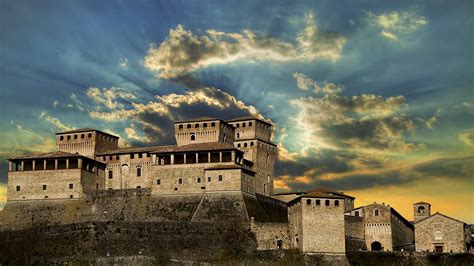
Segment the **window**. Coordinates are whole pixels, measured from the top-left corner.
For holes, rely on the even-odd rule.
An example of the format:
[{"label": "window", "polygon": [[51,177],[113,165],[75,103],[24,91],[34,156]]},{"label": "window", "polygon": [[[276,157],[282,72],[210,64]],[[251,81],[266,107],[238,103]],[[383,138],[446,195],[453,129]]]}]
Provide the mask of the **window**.
[{"label": "window", "polygon": [[199,176],[197,179],[197,183],[201,183],[201,178]]},{"label": "window", "polygon": [[223,179],[222,175],[219,175],[218,177],[218,181],[222,181]]},{"label": "window", "polygon": [[335,200],[334,204],[335,206],[339,206],[339,201],[337,200]]},{"label": "window", "polygon": [[99,190],[99,185],[100,184],[96,183],[96,190]]},{"label": "window", "polygon": [[325,206],[329,206],[330,205],[330,201],[329,200],[325,200]]},{"label": "window", "polygon": [[70,140],[71,138],[71,136],[69,135],[67,135],[67,140]]},{"label": "window", "polygon": [[92,133],[88,133],[88,138],[91,138],[92,137]]},{"label": "window", "polygon": [[113,156],[109,156],[109,160],[113,160]]},{"label": "window", "polygon": [[137,169],[137,177],[140,177],[141,175],[141,169],[139,166]]},{"label": "window", "polygon": [[106,161],[106,156],[103,156],[103,161]]},{"label": "window", "polygon": [[211,125],[211,127],[215,127],[215,122],[212,122]]},{"label": "window", "polygon": [[183,125],[181,123],[178,127],[180,130],[183,129]]},{"label": "window", "polygon": [[48,197],[49,196],[45,196],[46,200]]},{"label": "window", "polygon": [[60,140],[63,141],[64,140],[64,136],[60,136]]},{"label": "window", "polygon": [[191,133],[190,138],[191,141],[195,141],[196,139],[195,133]]},{"label": "window", "polygon": [[79,138],[78,137],[75,133],[74,138],[75,139]]},{"label": "window", "polygon": [[211,182],[211,180],[212,180],[210,176],[207,178],[208,183],[209,182]]},{"label": "window", "polygon": [[191,128],[191,124],[187,124],[187,128],[190,129]]},{"label": "window", "polygon": [[16,190],[17,192],[21,191],[21,187],[20,186],[16,186]]},{"label": "window", "polygon": [[240,133],[237,133],[237,138],[240,138]]},{"label": "window", "polygon": [[175,191],[178,191],[178,188],[174,188]]},{"label": "window", "polygon": [[134,155],[133,152],[130,156],[131,159],[134,159]]},{"label": "window", "polygon": [[239,128],[240,126],[239,122],[238,124],[237,122],[236,127]]},{"label": "window", "polygon": [[207,123],[203,123],[203,127],[207,127]]},{"label": "window", "polygon": [[42,188],[43,190],[47,190],[47,185],[43,185]]},{"label": "window", "polygon": [[147,158],[151,157],[151,154],[149,153],[148,152],[146,157],[149,157]]},{"label": "window", "polygon": [[252,122],[250,122],[248,124],[250,128],[252,126]]},{"label": "window", "polygon": [[267,184],[264,184],[263,189],[264,193],[266,193],[267,188]]},{"label": "window", "polygon": [[199,128],[199,124],[195,124],[195,128]]},{"label": "window", "polygon": [[139,153],[138,156],[138,158],[142,158],[142,153]]},{"label": "window", "polygon": [[116,155],[116,160],[119,160],[120,158],[120,156],[118,155]]},{"label": "window", "polygon": [[161,185],[161,180],[159,179],[157,179],[157,185]]},{"label": "window", "polygon": [[311,199],[307,199],[307,205],[311,205]]},{"label": "window", "polygon": [[138,189],[139,189],[142,187],[140,186],[135,187]]},{"label": "window", "polygon": [[250,146],[253,147],[254,146],[254,142],[250,142]]},{"label": "window", "polygon": [[248,146],[247,143],[244,143],[244,147],[247,147]]},{"label": "window", "polygon": [[73,189],[74,187],[73,183],[70,183],[69,185],[69,189]]},{"label": "window", "polygon": [[81,134],[81,139],[84,139],[85,137],[85,135],[83,134]]},{"label": "window", "polygon": [[73,198],[73,195],[68,196],[71,198]]},{"label": "window", "polygon": [[418,213],[421,214],[425,214],[426,211],[424,206],[419,206],[418,209]]},{"label": "window", "polygon": [[108,179],[113,179],[113,172],[114,171],[110,170],[108,172]]},{"label": "window", "polygon": [[375,216],[379,216],[379,210],[375,209],[377,210],[374,210],[374,214]]},{"label": "window", "polygon": [[238,145],[237,143],[237,147],[239,147],[240,149],[241,145],[240,142]]},{"label": "window", "polygon": [[318,198],[316,201],[316,205],[320,205],[321,202]]},{"label": "window", "polygon": [[183,179],[181,177],[178,181],[179,184],[182,184],[183,183]]},{"label": "window", "polygon": [[354,213],[356,217],[359,217],[359,211],[355,211],[355,213]]},{"label": "window", "polygon": [[246,123],[244,121],[242,124],[242,127],[246,127]]}]

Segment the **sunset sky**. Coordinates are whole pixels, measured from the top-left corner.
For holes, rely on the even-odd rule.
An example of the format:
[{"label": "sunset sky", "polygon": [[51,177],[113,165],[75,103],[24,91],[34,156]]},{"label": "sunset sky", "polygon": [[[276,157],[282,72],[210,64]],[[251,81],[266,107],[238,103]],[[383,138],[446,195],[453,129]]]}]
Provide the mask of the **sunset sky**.
[{"label": "sunset sky", "polygon": [[120,136],[122,146],[174,144],[172,121],[203,116],[227,119],[250,114],[271,121],[275,124],[274,141],[279,147],[275,184],[279,192],[309,189],[316,186],[335,188],[357,197],[356,205],[365,205],[375,201],[390,204],[409,220],[413,220],[412,203],[420,201],[430,202],[434,211],[474,224],[474,53],[473,22],[474,6],[472,1],[165,1],[20,0],[0,1],[0,209],[6,202],[7,157],[55,150],[54,132],[89,126]]}]

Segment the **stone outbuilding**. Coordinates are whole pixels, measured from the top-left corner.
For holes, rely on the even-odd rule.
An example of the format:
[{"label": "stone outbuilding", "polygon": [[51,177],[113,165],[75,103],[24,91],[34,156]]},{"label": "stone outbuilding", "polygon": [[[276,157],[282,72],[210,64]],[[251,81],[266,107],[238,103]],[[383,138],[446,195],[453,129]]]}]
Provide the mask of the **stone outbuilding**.
[{"label": "stone outbuilding", "polygon": [[446,252],[465,253],[470,252],[471,246],[471,234],[469,226],[463,222],[437,212],[436,213],[416,222],[415,225],[415,239],[416,251],[441,252]]}]

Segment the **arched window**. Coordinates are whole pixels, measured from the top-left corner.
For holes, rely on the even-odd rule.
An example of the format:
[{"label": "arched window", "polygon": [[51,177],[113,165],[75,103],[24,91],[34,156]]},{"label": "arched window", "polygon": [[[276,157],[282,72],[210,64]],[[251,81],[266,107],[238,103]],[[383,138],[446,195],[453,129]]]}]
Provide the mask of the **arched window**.
[{"label": "arched window", "polygon": [[178,183],[181,184],[183,183],[183,179],[181,178],[179,178]]},{"label": "arched window", "polygon": [[211,127],[215,127],[215,122],[212,122],[211,125]]},{"label": "arched window", "polygon": [[418,209],[418,213],[421,214],[425,214],[426,210],[424,206],[419,206]]},{"label": "arched window", "polygon": [[74,138],[75,139],[79,138],[78,137],[75,133]]},{"label": "arched window", "polygon": [[250,146],[253,147],[254,146],[254,142],[250,142]]},{"label": "arched window", "polygon": [[240,149],[241,145],[240,142],[239,144],[238,142],[237,147],[239,147]]},{"label": "arched window", "polygon": [[311,199],[307,199],[307,205],[311,205]]},{"label": "arched window", "polygon": [[330,204],[330,200],[325,200],[325,206],[329,206]]},{"label": "arched window", "polygon": [[197,122],[195,125],[195,128],[199,128],[199,124]]},{"label": "arched window", "polygon": [[251,127],[252,126],[252,122],[249,122],[249,127]]},{"label": "arched window", "polygon": [[187,128],[190,129],[191,128],[191,124],[187,124]]},{"label": "arched window", "polygon": [[239,128],[240,126],[239,122],[238,124],[237,122],[236,127]]},{"label": "arched window", "polygon": [[64,136],[60,136],[60,140],[63,141],[64,140]]},{"label": "arched window", "polygon": [[339,200],[335,200],[334,204],[335,206],[339,206]]},{"label": "arched window", "polygon": [[201,178],[199,176],[197,179],[197,183],[201,183]]},{"label": "arched window", "polygon": [[244,147],[247,147],[247,143],[244,143]]},{"label": "arched window", "polygon": [[207,123],[203,123],[203,127],[207,127]]},{"label": "arched window", "polygon": [[246,127],[246,123],[244,121],[242,124],[242,127]]},{"label": "arched window", "polygon": [[374,215],[377,216],[379,216],[379,210],[377,209],[374,210]]},{"label": "arched window", "polygon": [[91,138],[92,137],[92,133],[88,133],[88,138]]},{"label": "arched window", "polygon": [[183,125],[181,123],[178,127],[180,130],[183,129]]},{"label": "arched window", "polygon": [[318,198],[316,201],[316,205],[320,205],[321,203],[321,202]]},{"label": "arched window", "polygon": [[71,136],[69,135],[67,135],[67,140],[70,140],[71,138]]},{"label": "arched window", "polygon": [[269,158],[270,156],[267,152],[266,159],[266,163],[270,162],[269,161]]},{"label": "arched window", "polygon": [[195,133],[191,133],[190,138],[191,141],[195,141],[196,139]]},{"label": "arched window", "polygon": [[237,138],[240,138],[240,133],[237,133]]}]

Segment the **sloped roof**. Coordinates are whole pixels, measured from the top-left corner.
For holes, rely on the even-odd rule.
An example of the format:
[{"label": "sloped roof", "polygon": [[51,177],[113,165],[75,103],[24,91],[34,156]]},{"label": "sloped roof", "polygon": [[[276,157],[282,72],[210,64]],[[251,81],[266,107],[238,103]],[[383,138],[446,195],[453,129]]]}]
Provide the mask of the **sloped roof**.
[{"label": "sloped roof", "polygon": [[428,220],[433,217],[438,215],[451,220],[464,224],[466,224],[465,222],[455,219],[446,215],[442,214],[438,212],[436,212],[436,213],[428,217],[422,219],[416,222],[416,224],[420,224],[418,223]]},{"label": "sloped roof", "polygon": [[344,197],[336,195],[327,194],[322,192],[312,192],[306,194],[300,195],[294,199],[288,202],[288,206],[292,205],[300,201],[301,198],[316,198],[335,199],[344,199]]},{"label": "sloped roof", "polygon": [[240,117],[228,120],[225,121],[228,122],[236,122],[241,121],[256,120],[265,124],[272,126],[272,124],[259,118],[250,116],[246,116],[244,117]]},{"label": "sloped roof", "polygon": [[94,131],[117,138],[119,138],[119,137],[109,133],[104,132],[100,130],[89,128],[79,128],[81,129],[76,129],[68,131],[60,132],[56,133],[56,135],[66,134],[77,133],[87,132]]},{"label": "sloped roof", "polygon": [[187,119],[173,122],[176,124],[177,123],[197,122],[210,121],[222,121],[221,119],[212,117],[197,117],[199,118],[195,118]]},{"label": "sloped roof", "polygon": [[167,146],[156,146],[140,147],[122,148],[118,149],[110,150],[99,152],[97,154],[98,156],[107,155],[123,154],[134,153],[146,152],[150,152],[163,148],[175,147],[177,145],[169,145]]},{"label": "sloped roof", "polygon": [[318,192],[328,194],[332,194],[343,197],[353,199],[355,199],[355,197],[348,195],[340,191],[337,191],[332,189],[322,187],[316,188],[304,191],[289,192],[273,194],[276,195],[293,195],[291,194],[300,195],[305,195],[309,193]]}]

